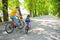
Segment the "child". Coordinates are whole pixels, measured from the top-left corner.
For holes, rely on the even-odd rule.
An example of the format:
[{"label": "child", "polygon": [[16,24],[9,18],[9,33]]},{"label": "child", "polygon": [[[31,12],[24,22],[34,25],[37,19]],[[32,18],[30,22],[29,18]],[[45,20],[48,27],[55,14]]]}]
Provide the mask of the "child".
[{"label": "child", "polygon": [[30,28],[30,15],[27,15],[27,19],[26,17],[25,21],[28,27],[29,30]]}]

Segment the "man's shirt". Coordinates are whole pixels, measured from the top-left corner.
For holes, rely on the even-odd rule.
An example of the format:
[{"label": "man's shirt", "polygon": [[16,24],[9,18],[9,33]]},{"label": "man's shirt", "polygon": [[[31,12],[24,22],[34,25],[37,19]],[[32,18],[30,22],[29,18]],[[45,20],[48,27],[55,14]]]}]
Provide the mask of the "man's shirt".
[{"label": "man's shirt", "polygon": [[15,16],[16,15],[18,10],[17,9],[13,9],[10,13],[9,15],[11,16]]}]

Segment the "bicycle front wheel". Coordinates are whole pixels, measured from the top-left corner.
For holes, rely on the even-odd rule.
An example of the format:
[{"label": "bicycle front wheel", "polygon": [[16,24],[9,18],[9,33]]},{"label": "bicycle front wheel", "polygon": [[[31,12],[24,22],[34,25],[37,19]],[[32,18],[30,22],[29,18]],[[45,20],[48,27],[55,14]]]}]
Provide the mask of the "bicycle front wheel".
[{"label": "bicycle front wheel", "polygon": [[6,23],[5,26],[5,31],[9,34],[13,32],[15,30],[13,29],[15,28],[11,27],[11,23]]}]

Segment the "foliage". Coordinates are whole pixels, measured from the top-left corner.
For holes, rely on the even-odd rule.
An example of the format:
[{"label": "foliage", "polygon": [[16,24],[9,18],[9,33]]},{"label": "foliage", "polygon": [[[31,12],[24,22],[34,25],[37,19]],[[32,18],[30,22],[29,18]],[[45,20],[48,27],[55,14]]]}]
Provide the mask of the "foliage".
[{"label": "foliage", "polygon": [[2,0],[0,0],[0,13],[2,9]]},{"label": "foliage", "polygon": [[[20,5],[20,4],[19,0],[8,0],[8,8],[11,9],[15,8],[15,7]],[[2,0],[0,0],[0,11],[2,11]]]},{"label": "foliage", "polygon": [[55,16],[56,14],[57,16],[58,10],[58,0],[24,0],[24,4],[25,8],[29,11],[31,10],[32,14],[36,16],[37,14],[37,16],[40,15],[46,15],[51,14]]},{"label": "foliage", "polygon": [[19,0],[8,0],[8,6],[10,9],[15,8],[15,7],[20,5],[20,4]]},{"label": "foliage", "polygon": [[[59,0],[24,0],[24,5],[27,10],[33,15],[31,16],[36,16],[45,15],[49,15],[50,14],[51,15],[58,16],[59,14],[58,10],[59,12],[58,8],[59,9],[58,7],[60,7],[58,4],[60,3]],[[19,0],[8,0],[8,8],[11,9],[15,8],[15,7],[20,5],[20,4]],[[2,0],[0,0],[0,12],[2,9]]]}]

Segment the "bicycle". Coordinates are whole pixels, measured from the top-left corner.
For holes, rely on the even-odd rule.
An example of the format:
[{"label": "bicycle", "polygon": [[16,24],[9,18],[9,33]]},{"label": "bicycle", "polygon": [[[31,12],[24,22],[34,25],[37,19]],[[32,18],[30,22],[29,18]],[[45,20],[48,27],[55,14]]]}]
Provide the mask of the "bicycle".
[{"label": "bicycle", "polygon": [[28,26],[26,23],[25,32],[27,34],[29,33],[27,32],[31,29],[30,24]]},{"label": "bicycle", "polygon": [[[14,20],[13,21],[7,22],[5,24],[5,31],[9,34],[13,32],[15,30],[13,29],[17,27],[16,26]],[[18,18],[19,24],[18,25],[18,29],[23,29],[25,25],[24,21],[22,20],[24,19]]]}]

